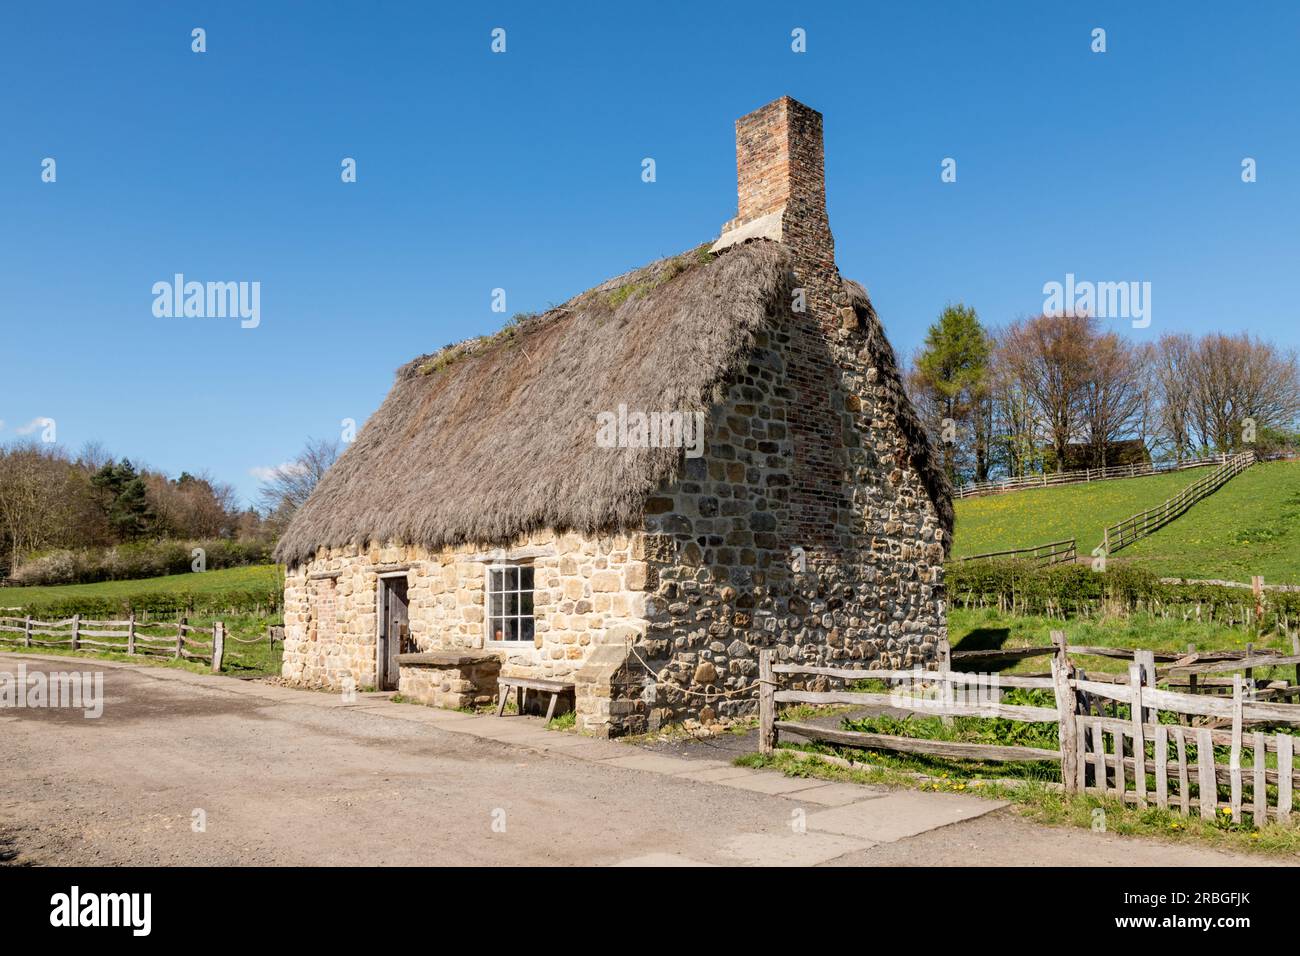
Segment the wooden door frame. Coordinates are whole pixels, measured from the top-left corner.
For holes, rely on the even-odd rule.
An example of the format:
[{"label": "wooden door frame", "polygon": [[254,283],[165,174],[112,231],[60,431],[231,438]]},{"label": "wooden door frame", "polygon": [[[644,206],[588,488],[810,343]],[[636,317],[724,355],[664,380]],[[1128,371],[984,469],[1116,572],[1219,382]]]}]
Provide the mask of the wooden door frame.
[{"label": "wooden door frame", "polygon": [[388,612],[386,596],[389,592],[389,588],[385,581],[401,579],[406,581],[408,590],[407,609],[409,620],[409,596],[410,584],[408,572],[404,570],[378,574],[376,592],[376,655],[375,659],[376,673],[376,690],[390,689],[384,687],[386,677],[390,677],[395,689],[400,680],[400,674],[386,675],[387,665],[386,642],[393,638],[386,631]]}]

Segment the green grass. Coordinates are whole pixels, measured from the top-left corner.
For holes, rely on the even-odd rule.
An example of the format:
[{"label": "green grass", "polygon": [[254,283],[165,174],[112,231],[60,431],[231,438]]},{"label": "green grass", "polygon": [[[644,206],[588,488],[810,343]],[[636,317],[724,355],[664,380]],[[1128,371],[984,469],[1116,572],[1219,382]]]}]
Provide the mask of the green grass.
[{"label": "green grass", "polygon": [[1196,844],[1241,852],[1255,852],[1292,858],[1300,853],[1300,828],[1273,823],[1257,830],[1248,824],[1235,824],[1219,815],[1212,822],[1151,807],[1132,806],[1098,796],[1065,794],[1045,780],[1010,781],[973,779],[958,773],[919,774],[888,754],[845,750],[841,755],[856,762],[850,769],[811,759],[800,759],[800,751],[831,751],[808,746],[784,747],[769,757],[754,753],[736,759],[738,765],[779,770],[788,776],[946,792],[968,793],[1010,801],[1020,815],[1045,825],[1093,828],[1099,820],[1098,811],[1108,833],[1159,838],[1168,842]]},{"label": "green grass", "polygon": [[[1140,649],[1180,654],[1191,644],[1201,651],[1224,650],[1244,650],[1248,641],[1258,649],[1269,649],[1291,654],[1289,639],[1275,632],[1256,634],[1247,629],[1178,618],[1164,619],[1138,611],[1125,617],[1073,618],[1066,619],[1002,614],[994,609],[956,609],[950,609],[948,617],[950,643],[953,651],[994,649],[1005,647],[1049,646],[1051,630],[1063,630],[1068,644]],[[1120,659],[1071,655],[1086,671],[1124,673],[1129,663]],[[1004,673],[1043,673],[1049,669],[1048,657],[1020,660],[1014,667],[998,668]],[[1257,679],[1272,679],[1271,668],[1259,668],[1254,672]],[[1276,676],[1294,680],[1295,668],[1286,666]]]},{"label": "green grass", "polygon": [[17,606],[24,603],[37,603],[72,597],[115,597],[144,591],[181,592],[212,594],[256,588],[277,587],[283,582],[277,565],[253,565],[243,567],[141,579],[110,581],[86,584],[50,586],[12,587],[0,588],[0,606]]},{"label": "green grass", "polygon": [[1251,575],[1263,575],[1266,582],[1300,584],[1300,462],[1276,462],[1256,463],[1166,527],[1118,553],[1113,560],[1137,563],[1163,576],[1222,579],[1249,582]]},{"label": "green grass", "polygon": [[169,592],[218,595],[228,592],[270,588],[278,589],[283,585],[278,565],[252,565],[243,567],[141,579],[110,581],[86,584],[51,586],[0,587],[0,608],[16,607],[29,603],[40,603],[71,598],[121,597],[142,592]]},{"label": "green grass", "polygon": [[[1100,809],[1109,832],[1194,842],[1228,849],[1290,855],[1300,854],[1300,828],[1271,824],[1257,831],[1250,823],[1236,824],[1221,815],[1211,822],[1157,809],[1129,806],[1093,795],[1069,795],[1059,790],[1059,767],[1053,762],[1003,763],[888,752],[814,743],[785,746],[770,758],[755,754],[739,758],[737,764],[777,769],[789,775],[952,792],[968,792],[1011,801],[1021,815],[1043,824],[1088,827],[1095,826]],[[1244,629],[1146,614],[1073,619],[1005,615],[991,609],[975,610],[954,609],[949,612],[949,633],[954,651],[1023,646],[1051,646],[1050,630],[1064,630],[1069,643],[1180,652],[1193,643],[1199,650],[1244,649],[1246,643],[1290,653],[1290,641],[1275,633],[1256,634]],[[955,717],[946,723],[937,716],[869,714],[848,707],[824,708],[816,716],[801,712],[809,708],[796,706],[782,711],[785,719],[837,716],[845,729],[913,738],[1016,745],[1056,750],[1056,726],[993,718]],[[1127,660],[1071,655],[1077,664],[1092,672],[1125,671]],[[1052,706],[1050,691],[1004,690],[1004,702]],[[1049,669],[1047,657],[1018,661],[1001,673],[1043,673]],[[1256,668],[1256,679],[1294,678],[1294,666],[1277,669]],[[802,756],[812,752],[853,762],[849,768]],[[1227,762],[1227,748],[1216,748],[1220,762]],[[998,669],[991,660],[979,669]],[[1161,720],[1173,721],[1173,714],[1162,714]]]},{"label": "green grass", "polygon": [[[247,614],[219,616],[227,628],[221,674],[244,678],[276,675],[280,673],[283,644],[279,642],[272,646],[266,638],[269,625],[283,623],[279,615],[272,617]],[[16,636],[20,641],[22,636],[5,633],[6,642],[0,642],[0,652],[98,659],[178,668],[200,673],[211,673],[208,663],[181,660],[162,654],[143,654],[129,655],[124,652],[95,650],[73,651],[63,648],[33,647],[29,649],[9,642]],[[194,627],[211,628],[214,617],[197,617],[189,620]],[[201,633],[190,633],[189,638],[202,641],[206,636]]]},{"label": "green grass", "polygon": [[958,558],[968,555],[1032,546],[1075,537],[1079,554],[1085,556],[1101,543],[1105,527],[1170,498],[1208,472],[1204,468],[1131,479],[1117,479],[1051,488],[1033,489],[954,501],[956,515],[952,556]]}]

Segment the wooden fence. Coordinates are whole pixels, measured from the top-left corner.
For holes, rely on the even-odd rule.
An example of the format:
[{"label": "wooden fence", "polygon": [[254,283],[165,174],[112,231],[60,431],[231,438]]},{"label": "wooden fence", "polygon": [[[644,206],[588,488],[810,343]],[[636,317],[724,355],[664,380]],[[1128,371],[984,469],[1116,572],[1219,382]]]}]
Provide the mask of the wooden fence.
[{"label": "wooden fence", "polygon": [[1072,538],[1031,547],[964,556],[962,561],[1002,558],[1008,558],[1028,560],[1040,567],[1063,563],[1073,563],[1077,560],[1076,539]]},{"label": "wooden fence", "polygon": [[[132,655],[168,656],[178,659],[208,661],[214,673],[220,671],[226,635],[223,622],[215,622],[210,630],[189,625],[183,617],[176,622],[138,622],[133,614],[124,620],[87,620],[77,615],[61,621],[46,622],[27,617],[0,617],[0,644],[9,643],[30,647],[65,647],[73,651],[84,649],[119,651]],[[200,640],[190,635],[211,634],[209,640]]]},{"label": "wooden fence", "polygon": [[[1211,818],[1221,812],[1239,824],[1247,811],[1256,827],[1270,820],[1290,822],[1296,785],[1295,738],[1290,734],[1265,730],[1276,725],[1300,726],[1300,705],[1264,701],[1241,672],[1233,675],[1231,698],[1160,689],[1159,682],[1213,673],[1300,664],[1300,653],[1291,655],[1226,652],[1176,657],[1171,667],[1159,671],[1154,661],[1174,656],[1138,652],[1126,678],[1091,678],[1074,667],[1070,654],[1122,654],[1117,649],[1067,646],[1062,632],[1053,632],[1053,647],[1025,649],[1052,654],[1051,676],[991,675],[953,671],[891,671],[775,663],[772,649],[759,651],[760,751],[771,754],[782,732],[817,741],[852,747],[969,760],[1059,763],[1065,792],[1099,794],[1127,802]],[[844,704],[945,717],[976,717],[1058,725],[1059,749],[932,740],[852,731],[779,718],[779,704]],[[781,689],[780,679],[787,675],[798,678],[828,678],[846,682],[873,680],[908,683],[922,694],[877,693],[843,690]],[[1052,690],[1054,707],[1004,704],[1000,690],[1012,688]],[[1245,751],[1250,753],[1249,770],[1243,769]],[[1102,702],[1112,702],[1108,716]]]},{"label": "wooden fence", "polygon": [[1156,464],[1151,462],[1100,468],[1079,469],[1051,474],[1033,475],[968,483],[953,490],[957,498],[976,497],[1018,490],[1113,479],[1139,477],[1194,468],[1223,465],[1228,456],[1221,455],[1205,458]]},{"label": "wooden fence", "polygon": [[1201,478],[1158,506],[1135,514],[1105,529],[1102,545],[1105,554],[1112,554],[1152,533],[1186,512],[1190,507],[1215,491],[1221,486],[1254,463],[1255,457],[1253,452],[1248,451],[1229,458],[1211,473]]}]

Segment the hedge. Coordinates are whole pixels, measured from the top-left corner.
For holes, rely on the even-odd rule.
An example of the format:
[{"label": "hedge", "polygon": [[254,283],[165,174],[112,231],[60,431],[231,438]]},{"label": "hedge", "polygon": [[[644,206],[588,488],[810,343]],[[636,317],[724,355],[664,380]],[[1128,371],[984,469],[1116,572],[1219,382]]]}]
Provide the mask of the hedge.
[{"label": "hedge", "polygon": [[108,597],[70,597],[30,603],[24,606],[24,613],[40,620],[63,620],[76,614],[94,619],[113,619],[133,613],[142,618],[165,616],[215,616],[225,614],[257,614],[278,612],[283,594],[276,588],[254,588],[203,593],[180,591],[143,591]]},{"label": "hedge", "polygon": [[[1076,613],[1109,604],[1131,610],[1170,606],[1198,606],[1211,613],[1216,608],[1253,607],[1254,600],[1250,591],[1207,584],[1176,584],[1163,582],[1155,573],[1137,566],[1112,563],[1105,572],[1095,572],[1086,564],[1061,564],[1043,568],[1023,561],[981,560],[948,564],[945,570],[946,587],[953,602],[993,604],[1031,612],[1055,611]],[[1300,616],[1300,592],[1266,591],[1264,601],[1267,611],[1288,616]]]}]

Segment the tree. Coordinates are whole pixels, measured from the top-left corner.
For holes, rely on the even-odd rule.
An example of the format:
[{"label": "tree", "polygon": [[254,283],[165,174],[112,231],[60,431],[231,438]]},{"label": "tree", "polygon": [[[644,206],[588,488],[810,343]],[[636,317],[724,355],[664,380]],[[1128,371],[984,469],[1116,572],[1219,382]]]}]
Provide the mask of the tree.
[{"label": "tree", "polygon": [[1043,436],[1038,416],[1008,354],[1011,344],[1009,334],[1004,331],[996,334],[989,383],[989,398],[991,425],[990,457],[994,466],[1000,466],[1008,476],[1021,477],[1038,468],[1040,464],[1039,447]]},{"label": "tree", "polygon": [[1157,397],[1158,443],[1173,459],[1182,460],[1194,457],[1194,441],[1192,435],[1192,377],[1197,347],[1195,340],[1188,334],[1163,334],[1155,344],[1151,368],[1153,382]]},{"label": "tree", "polygon": [[1095,337],[1088,344],[1088,376],[1083,388],[1081,409],[1088,444],[1089,467],[1105,467],[1110,463],[1108,452],[1111,444],[1134,433],[1138,428],[1144,405],[1145,350],[1137,348],[1114,333],[1110,332]]},{"label": "tree", "polygon": [[1205,449],[1223,453],[1235,451],[1249,444],[1246,427],[1248,420],[1257,432],[1260,426],[1283,430],[1293,426],[1300,411],[1300,368],[1295,354],[1242,333],[1234,336],[1215,333],[1203,337],[1197,344],[1189,366],[1188,385],[1190,389],[1189,416],[1190,431]]},{"label": "tree", "polygon": [[131,540],[142,537],[154,530],[155,515],[148,501],[146,483],[132,463],[124,457],[118,464],[106,464],[92,476],[91,483],[101,493],[104,511],[110,526],[121,540]]},{"label": "tree", "polygon": [[0,450],[0,524],[10,571],[18,565],[25,554],[59,543],[60,536],[67,524],[68,502],[67,488],[69,481],[68,466],[59,449],[32,441],[17,444]]},{"label": "tree", "polygon": [[277,533],[281,533],[298,508],[303,504],[340,453],[338,440],[309,439],[294,461],[276,467],[263,481],[258,498],[267,521]]},{"label": "tree", "polygon": [[966,457],[972,461],[976,480],[987,478],[987,430],[981,427],[988,389],[987,381],[991,342],[974,309],[959,303],[945,307],[936,322],[930,326],[925,342],[915,358],[911,381],[913,393],[921,397],[920,405],[928,415],[928,425],[939,437],[946,470],[955,481]]},{"label": "tree", "polygon": [[1018,384],[1033,407],[1052,449],[1058,470],[1064,470],[1068,445],[1080,432],[1084,417],[1085,394],[1092,371],[1090,353],[1092,342],[1097,336],[1096,320],[1092,316],[1066,314],[1053,316],[1041,315],[1015,323],[1008,329],[1002,354]]}]

